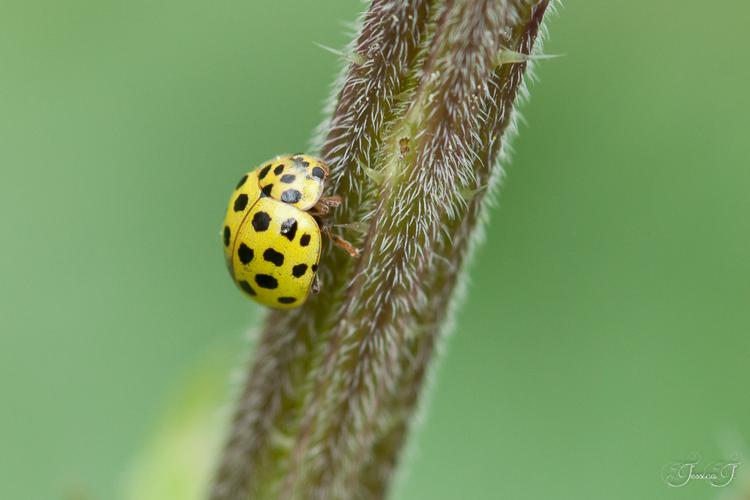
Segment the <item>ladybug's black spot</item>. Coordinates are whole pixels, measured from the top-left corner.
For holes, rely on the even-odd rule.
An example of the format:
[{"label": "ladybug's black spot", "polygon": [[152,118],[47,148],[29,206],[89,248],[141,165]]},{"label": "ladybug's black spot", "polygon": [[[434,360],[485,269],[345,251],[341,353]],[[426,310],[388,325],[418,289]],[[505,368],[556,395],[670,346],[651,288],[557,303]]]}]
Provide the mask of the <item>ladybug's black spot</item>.
[{"label": "ladybug's black spot", "polygon": [[289,174],[285,174],[280,179],[282,183],[285,183],[290,184],[294,182],[297,176]]},{"label": "ladybug's black spot", "polygon": [[284,256],[282,253],[275,251],[272,247],[265,250],[263,256],[264,260],[270,262],[274,264],[278,267],[283,265],[284,260]]},{"label": "ladybug's black spot", "polygon": [[223,238],[224,244],[225,246],[229,246],[231,232],[228,226],[225,226],[223,232]]},{"label": "ladybug's black spot", "polygon": [[312,264],[311,270],[312,268],[312,272],[316,272],[318,268],[318,266],[319,265],[315,264],[313,266]]},{"label": "ladybug's black spot", "polygon": [[257,274],[255,277],[255,282],[261,287],[267,289],[274,289],[278,287],[278,281],[272,276],[264,274]]},{"label": "ladybug's black spot", "polygon": [[236,199],[234,203],[234,211],[237,212],[244,210],[246,208],[248,201],[248,196],[245,194],[240,194]]},{"label": "ladybug's black spot", "polygon": [[258,232],[264,231],[268,229],[271,218],[267,212],[259,211],[253,216],[252,223],[253,228]]},{"label": "ladybug's black spot", "polygon": [[300,167],[304,167],[302,168],[309,166],[309,162],[305,161],[304,162],[304,157],[301,155],[297,155],[291,159],[295,162],[295,166]]},{"label": "ladybug's black spot", "polygon": [[322,180],[325,176],[325,171],[320,167],[317,166],[312,169],[312,176]]},{"label": "ladybug's black spot", "polygon": [[278,300],[279,303],[286,304],[291,304],[295,302],[296,302],[296,298],[292,297],[279,297]]},{"label": "ladybug's black spot", "polygon": [[288,203],[295,203],[300,200],[302,196],[301,192],[295,189],[288,189],[283,192],[281,196],[281,201]]},{"label": "ladybug's black spot", "polygon": [[241,289],[247,293],[252,296],[253,296],[257,295],[255,291],[248,282],[243,280],[244,281],[239,281],[238,284]]},{"label": "ladybug's black spot", "polygon": [[298,223],[294,218],[290,218],[283,221],[281,225],[280,234],[286,237],[289,241],[293,241],[295,237],[297,231]]},{"label": "ladybug's black spot", "polygon": [[273,188],[273,184],[269,184],[269,185],[264,186],[261,191],[266,196],[271,196],[271,193]]},{"label": "ladybug's black spot", "polygon": [[258,176],[258,179],[261,180],[266,176],[271,168],[272,165],[270,164],[268,165],[266,165],[260,172]]},{"label": "ladybug's black spot", "polygon": [[300,239],[300,246],[304,247],[309,245],[311,237],[310,235],[306,233]]},{"label": "ladybug's black spot", "polygon": [[244,243],[241,243],[238,249],[238,256],[242,264],[247,264],[252,261],[255,252]]},{"label": "ladybug's black spot", "polygon": [[292,272],[293,276],[298,278],[302,276],[306,273],[308,265],[304,264],[298,264],[293,267]]},{"label": "ladybug's black spot", "polygon": [[239,189],[246,181],[248,177],[248,176],[246,173],[240,180],[236,186],[236,189]]},{"label": "ladybug's black spot", "polygon": [[274,174],[279,175],[283,172],[284,168],[284,166],[283,164],[279,164],[274,170]]}]

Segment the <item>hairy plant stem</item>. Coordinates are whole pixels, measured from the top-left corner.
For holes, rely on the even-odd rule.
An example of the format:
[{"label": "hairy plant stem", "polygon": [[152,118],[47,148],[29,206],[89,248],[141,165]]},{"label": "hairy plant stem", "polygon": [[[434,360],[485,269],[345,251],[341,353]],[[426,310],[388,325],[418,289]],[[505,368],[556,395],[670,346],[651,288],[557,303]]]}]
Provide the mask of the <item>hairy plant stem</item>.
[{"label": "hairy plant stem", "polygon": [[512,125],[513,104],[521,86],[526,63],[497,65],[499,52],[506,49],[530,54],[549,1],[453,0],[416,0],[401,2],[375,0],[365,15],[319,152],[332,168],[331,191],[344,199],[334,222],[344,225],[367,224],[364,237],[352,228],[339,229],[364,250],[357,262],[327,246],[320,263],[321,292],[295,311],[270,314],[234,416],[232,426],[211,493],[211,499],[280,498],[381,498],[385,495],[441,332],[445,331],[454,292],[482,218],[485,194],[501,173],[496,160],[501,153],[503,133]]},{"label": "hairy plant stem", "polygon": [[[490,78],[488,101],[485,105],[486,117],[478,138],[485,147],[480,149],[474,167],[481,188],[470,201],[464,216],[447,225],[445,238],[440,243],[441,253],[445,258],[436,263],[434,270],[422,278],[427,281],[426,289],[433,290],[463,288],[461,270],[480,236],[477,228],[486,214],[486,198],[503,173],[496,164],[503,155],[503,144],[514,131],[514,103],[519,93],[524,91],[522,79],[528,63],[501,65]],[[373,445],[371,454],[360,476],[361,483],[369,498],[382,498],[385,494],[407,435],[419,398],[423,394],[426,377],[441,335],[450,330],[449,320],[456,300],[455,294],[437,294],[427,311],[422,311],[413,324],[419,329],[409,336],[409,341],[402,347],[399,388],[388,403],[389,422]],[[518,7],[521,22],[514,25],[510,34],[503,42],[504,46],[520,53],[531,54],[550,1],[543,1],[533,6]]]}]

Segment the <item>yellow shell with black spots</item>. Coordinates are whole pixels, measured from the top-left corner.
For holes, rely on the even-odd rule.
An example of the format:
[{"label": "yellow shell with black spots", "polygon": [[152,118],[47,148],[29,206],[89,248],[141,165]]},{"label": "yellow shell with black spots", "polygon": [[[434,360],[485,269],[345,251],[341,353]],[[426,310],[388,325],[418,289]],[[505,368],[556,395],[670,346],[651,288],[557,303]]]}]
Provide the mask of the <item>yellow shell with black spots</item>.
[{"label": "yellow shell with black spots", "polygon": [[268,162],[260,168],[258,175],[259,185],[264,194],[275,199],[289,204],[302,210],[308,210],[316,204],[322,195],[325,181],[329,172],[328,167],[320,160],[311,156],[299,154],[295,155],[280,156]]},{"label": "yellow shell with black spots", "polygon": [[[306,301],[315,278],[321,247],[321,233],[317,222],[310,214],[291,203],[280,201],[272,189],[267,190],[272,194],[265,194],[259,176],[269,164],[273,167],[283,164],[286,168],[291,164],[279,162],[280,157],[246,174],[239,182],[229,201],[222,234],[225,258],[230,274],[237,285],[244,293],[260,303],[272,307],[286,309],[298,306]],[[319,193],[309,188],[305,194],[315,196],[314,204],[320,197],[323,187],[321,182]],[[312,162],[307,167],[299,165],[312,175]],[[305,206],[306,201],[301,197],[296,203]],[[287,174],[282,173],[270,178],[275,179]],[[292,160],[291,165],[297,170],[296,162]],[[299,155],[294,155],[299,158],[312,158]]]}]

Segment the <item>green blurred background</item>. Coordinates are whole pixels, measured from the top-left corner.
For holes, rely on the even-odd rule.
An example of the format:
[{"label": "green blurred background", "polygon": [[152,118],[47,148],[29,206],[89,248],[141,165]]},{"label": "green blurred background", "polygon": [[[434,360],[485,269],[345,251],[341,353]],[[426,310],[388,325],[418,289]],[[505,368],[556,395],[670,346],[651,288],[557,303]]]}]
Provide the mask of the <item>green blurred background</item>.
[{"label": "green blurred background", "polygon": [[[699,480],[672,490],[661,479],[663,465],[697,451],[707,464],[744,450],[750,431],[750,172],[747,2],[591,2],[568,0],[551,20],[546,52],[566,56],[539,63],[507,178],[471,272],[473,279],[431,392],[429,407],[395,491],[396,499],[706,499],[724,493]],[[275,154],[305,150],[340,64],[313,42],[341,48],[348,41],[347,27],[364,5],[352,0],[258,2],[38,0],[3,0],[0,6],[0,380],[0,499],[119,499],[127,489],[146,499],[145,478],[176,457],[199,462],[215,436],[227,396],[231,368],[240,366],[248,346],[243,336],[263,312],[240,296],[225,274],[218,233],[228,192],[245,169]]]}]

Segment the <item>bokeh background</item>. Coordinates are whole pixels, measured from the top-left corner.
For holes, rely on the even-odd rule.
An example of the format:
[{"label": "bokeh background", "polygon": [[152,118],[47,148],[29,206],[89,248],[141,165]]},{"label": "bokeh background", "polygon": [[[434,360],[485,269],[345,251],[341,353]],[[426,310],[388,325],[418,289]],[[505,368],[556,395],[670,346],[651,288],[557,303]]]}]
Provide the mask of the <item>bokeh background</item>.
[{"label": "bokeh background", "polygon": [[[487,229],[487,240],[471,266],[472,281],[431,391],[429,406],[395,490],[394,499],[705,499],[728,493],[696,480],[681,488],[668,488],[662,479],[663,465],[698,452],[706,465],[744,451],[750,434],[750,107],[747,23],[750,5],[739,1],[591,2],[568,0],[551,20],[546,52],[565,56],[539,63],[508,173]],[[227,195],[242,172],[275,154],[305,150],[341,62],[313,42],[340,48],[348,41],[347,26],[364,6],[355,0],[253,2],[49,0],[2,0],[0,14],[0,499],[49,499],[194,498],[179,474],[202,468],[219,433],[233,369],[241,366],[249,346],[245,336],[264,311],[242,298],[225,274],[218,234]]]}]

